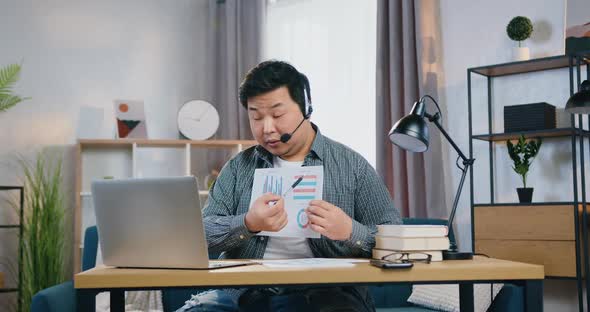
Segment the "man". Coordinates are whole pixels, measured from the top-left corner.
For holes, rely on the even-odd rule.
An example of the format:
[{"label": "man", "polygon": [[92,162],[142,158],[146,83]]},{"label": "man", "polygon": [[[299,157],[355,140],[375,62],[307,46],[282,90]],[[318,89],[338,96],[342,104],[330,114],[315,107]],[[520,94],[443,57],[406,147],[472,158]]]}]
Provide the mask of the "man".
[{"label": "man", "polygon": [[[377,225],[402,223],[398,211],[394,208],[388,192],[374,170],[362,156],[345,146],[322,135],[318,127],[309,121],[312,110],[309,84],[306,76],[287,63],[278,61],[266,61],[253,68],[246,76],[239,89],[241,104],[247,109],[251,131],[259,145],[241,152],[224,166],[210,193],[204,212],[204,221],[210,253],[221,253],[221,258],[242,259],[261,258],[370,257]],[[318,287],[251,290],[233,289],[208,291],[192,297],[180,311],[258,311],[262,310],[289,311],[374,311],[374,306],[367,287]],[[274,194],[263,194],[250,207],[250,201],[255,168],[290,167],[291,166],[324,166],[323,200],[312,200],[306,210],[311,229],[322,235],[316,239],[255,236],[260,231],[279,231],[288,223],[283,198]]]}]

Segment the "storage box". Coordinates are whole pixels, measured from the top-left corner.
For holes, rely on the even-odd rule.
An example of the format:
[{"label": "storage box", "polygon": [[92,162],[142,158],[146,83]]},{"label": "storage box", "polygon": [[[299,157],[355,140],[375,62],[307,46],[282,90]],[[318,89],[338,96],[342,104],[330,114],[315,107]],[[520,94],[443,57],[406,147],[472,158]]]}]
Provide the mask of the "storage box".
[{"label": "storage box", "polygon": [[581,52],[585,52],[590,51],[590,37],[579,38],[573,37],[568,37],[570,38],[566,38],[566,53],[567,55],[574,54]]},{"label": "storage box", "polygon": [[544,102],[536,103],[506,106],[504,108],[504,132],[512,132],[538,130],[549,129],[556,129],[556,117],[555,106],[549,104]]}]

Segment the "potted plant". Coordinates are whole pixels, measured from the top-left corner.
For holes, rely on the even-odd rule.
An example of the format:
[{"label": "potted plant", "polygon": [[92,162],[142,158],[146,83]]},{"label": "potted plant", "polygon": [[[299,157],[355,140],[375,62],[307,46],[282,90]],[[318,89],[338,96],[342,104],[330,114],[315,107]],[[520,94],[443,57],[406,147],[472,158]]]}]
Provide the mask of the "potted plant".
[{"label": "potted plant", "polygon": [[518,140],[517,144],[515,146],[509,139],[507,142],[508,153],[514,164],[513,169],[518,175],[520,175],[523,182],[523,188],[517,188],[518,195],[520,203],[528,203],[532,202],[533,188],[527,187],[526,181],[530,166],[533,160],[538,153],[542,143],[541,139],[527,141],[523,135],[521,135]]},{"label": "potted plant", "polygon": [[3,112],[23,101],[30,98],[23,98],[17,95],[13,95],[12,89],[13,85],[18,81],[21,68],[20,64],[12,64],[0,69],[0,112]]},{"label": "potted plant", "polygon": [[513,48],[513,53],[516,60],[520,61],[529,59],[530,55],[528,47],[522,47],[521,42],[529,38],[533,31],[533,25],[530,19],[526,17],[522,16],[516,16],[509,22],[506,28],[506,31],[509,38],[515,41],[518,41],[518,47]]}]

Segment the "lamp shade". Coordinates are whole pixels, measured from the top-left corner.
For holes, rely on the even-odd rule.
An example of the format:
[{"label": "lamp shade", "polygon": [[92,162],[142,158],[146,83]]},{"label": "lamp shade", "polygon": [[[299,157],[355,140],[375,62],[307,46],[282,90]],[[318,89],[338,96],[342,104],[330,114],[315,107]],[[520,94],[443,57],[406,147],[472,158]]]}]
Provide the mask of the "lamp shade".
[{"label": "lamp shade", "polygon": [[565,110],[570,113],[575,114],[590,114],[590,80],[585,80],[581,85],[580,91],[571,96],[568,100],[566,104]]},{"label": "lamp shade", "polygon": [[423,152],[428,149],[429,141],[429,130],[424,118],[424,103],[420,101],[414,104],[410,114],[404,117],[394,124],[388,135],[391,142],[405,150],[413,152]]}]

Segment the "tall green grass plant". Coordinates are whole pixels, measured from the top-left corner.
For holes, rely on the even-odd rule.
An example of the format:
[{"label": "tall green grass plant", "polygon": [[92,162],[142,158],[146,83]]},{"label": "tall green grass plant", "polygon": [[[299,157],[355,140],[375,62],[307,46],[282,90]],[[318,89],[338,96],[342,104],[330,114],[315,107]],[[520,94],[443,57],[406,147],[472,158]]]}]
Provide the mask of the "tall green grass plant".
[{"label": "tall green grass plant", "polygon": [[65,220],[66,216],[63,191],[62,160],[45,152],[40,152],[33,164],[22,159],[20,161],[24,173],[25,197],[24,233],[22,242],[23,254],[23,262],[21,266],[23,277],[21,300],[21,311],[29,311],[32,298],[38,291],[66,281],[65,263],[65,257],[70,254],[67,248]]}]

